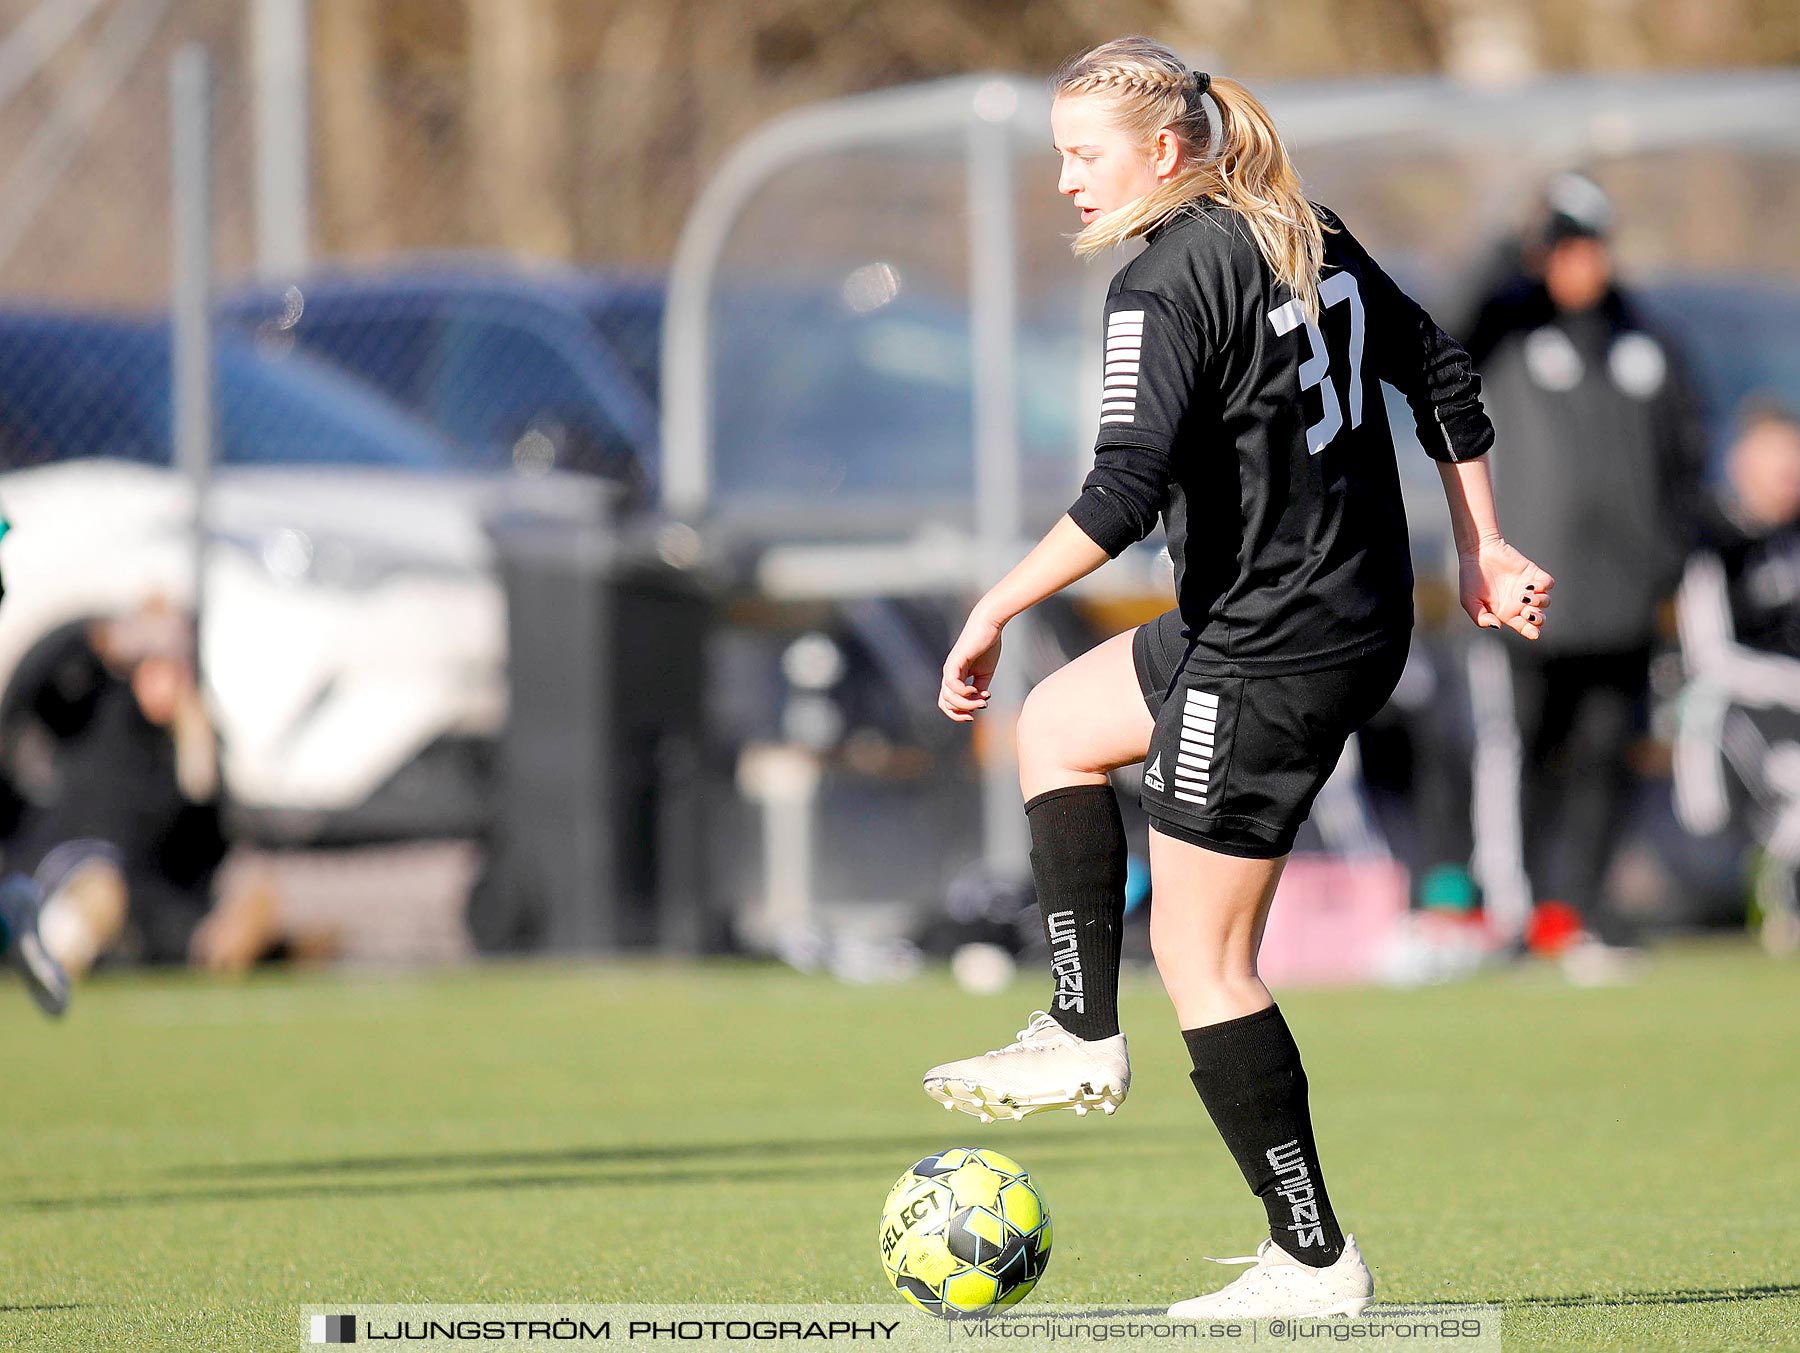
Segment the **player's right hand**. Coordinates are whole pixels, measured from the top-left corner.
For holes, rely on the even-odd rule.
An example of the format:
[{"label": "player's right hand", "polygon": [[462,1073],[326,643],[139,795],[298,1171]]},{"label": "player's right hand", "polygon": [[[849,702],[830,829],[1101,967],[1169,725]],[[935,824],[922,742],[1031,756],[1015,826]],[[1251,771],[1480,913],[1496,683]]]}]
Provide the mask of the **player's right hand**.
[{"label": "player's right hand", "polygon": [[1000,658],[1002,624],[972,613],[944,662],[938,703],[940,710],[954,721],[971,722],[976,711],[986,707],[989,701],[991,680]]},{"label": "player's right hand", "polygon": [[1501,538],[1486,542],[1472,552],[1459,554],[1459,586],[1462,608],[1480,628],[1511,628],[1531,641],[1541,635],[1555,579]]}]

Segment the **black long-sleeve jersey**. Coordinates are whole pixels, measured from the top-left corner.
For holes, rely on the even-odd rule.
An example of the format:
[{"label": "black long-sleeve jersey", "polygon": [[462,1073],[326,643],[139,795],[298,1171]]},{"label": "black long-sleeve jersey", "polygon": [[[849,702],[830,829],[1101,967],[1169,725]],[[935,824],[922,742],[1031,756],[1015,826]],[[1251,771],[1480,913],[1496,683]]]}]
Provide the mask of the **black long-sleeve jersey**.
[{"label": "black long-sleeve jersey", "polygon": [[1519,280],[1490,298],[1477,317],[1468,347],[1484,381],[1486,404],[1508,448],[1493,474],[1497,510],[1511,542],[1557,576],[1556,620],[1532,647],[1535,654],[1631,652],[1654,641],[1658,606],[1674,588],[1695,532],[1707,449],[1704,419],[1678,344],[1660,333],[1627,294],[1613,288],[1591,309],[1574,312],[1558,309],[1542,282]]},{"label": "black long-sleeve jersey", "polygon": [[1746,704],[1780,704],[1800,709],[1800,522],[1771,527],[1754,521],[1738,509],[1727,491],[1703,497],[1697,533],[1697,551],[1689,561],[1680,596],[1680,622],[1685,655],[1697,674],[1709,677]]},{"label": "black long-sleeve jersey", "polygon": [[1193,641],[1192,669],[1226,676],[1302,672],[1342,663],[1405,636],[1412,624],[1412,570],[1395,453],[1378,384],[1387,380],[1407,397],[1428,454],[1454,462],[1484,455],[1494,438],[1466,352],[1401,291],[1330,212],[1319,210],[1326,227],[1318,325],[1268,266],[1241,216],[1211,202],[1198,204],[1150,234],[1147,248],[1115,276],[1106,303],[1106,366],[1095,465],[1069,515],[1111,556],[1147,535],[1162,515],[1175,572],[1178,609]]}]

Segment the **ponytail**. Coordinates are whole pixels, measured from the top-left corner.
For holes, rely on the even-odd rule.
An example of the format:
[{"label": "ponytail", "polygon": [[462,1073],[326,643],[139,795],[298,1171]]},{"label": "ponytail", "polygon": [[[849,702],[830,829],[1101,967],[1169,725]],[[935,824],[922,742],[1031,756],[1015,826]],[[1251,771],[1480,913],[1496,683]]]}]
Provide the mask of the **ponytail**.
[{"label": "ponytail", "polygon": [[[1145,195],[1093,221],[1074,238],[1076,255],[1089,257],[1163,225],[1199,200],[1212,199],[1240,215],[1273,273],[1298,297],[1306,314],[1317,323],[1324,226],[1303,193],[1301,183],[1265,106],[1236,80],[1195,75],[1167,47],[1141,36],[1112,40],[1065,64],[1052,80],[1056,97],[1097,96],[1114,101],[1116,121],[1147,144],[1164,126],[1176,133],[1185,167]],[[1218,111],[1216,130],[1203,100],[1209,92]]]}]

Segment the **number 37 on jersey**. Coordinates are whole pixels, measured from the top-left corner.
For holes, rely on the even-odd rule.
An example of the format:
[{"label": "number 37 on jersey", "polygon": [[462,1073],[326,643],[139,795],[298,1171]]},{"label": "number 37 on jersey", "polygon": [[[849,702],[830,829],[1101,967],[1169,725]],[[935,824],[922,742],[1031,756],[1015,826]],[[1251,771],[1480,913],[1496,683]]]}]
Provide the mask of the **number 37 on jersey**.
[{"label": "number 37 on jersey", "polygon": [[1364,311],[1355,276],[1343,270],[1321,281],[1319,295],[1321,312],[1343,304],[1349,308],[1348,353],[1336,355],[1329,350],[1320,326],[1307,316],[1298,297],[1270,312],[1267,319],[1278,334],[1285,335],[1303,328],[1310,352],[1298,368],[1301,391],[1319,389],[1322,409],[1320,420],[1307,426],[1306,437],[1309,454],[1317,455],[1343,430],[1344,418],[1331,369],[1341,361],[1348,368],[1349,427],[1360,428],[1363,416],[1363,386],[1361,370],[1364,338]]}]

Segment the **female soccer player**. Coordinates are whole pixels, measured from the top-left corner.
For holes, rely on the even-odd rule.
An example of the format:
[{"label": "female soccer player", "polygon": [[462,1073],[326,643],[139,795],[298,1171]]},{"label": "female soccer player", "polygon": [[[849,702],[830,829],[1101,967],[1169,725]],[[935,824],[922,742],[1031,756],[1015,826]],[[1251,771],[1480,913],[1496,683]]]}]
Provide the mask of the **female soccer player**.
[{"label": "female soccer player", "polygon": [[1378,381],[1403,391],[1442,477],[1459,554],[1461,603],[1477,625],[1538,637],[1553,580],[1500,536],[1484,456],[1494,439],[1466,353],[1393,283],[1330,212],[1308,202],[1266,110],[1241,84],[1190,71],[1165,46],[1137,36],[1107,43],[1070,62],[1055,76],[1052,121],[1063,191],[1081,213],[1076,252],[1088,256],[1142,235],[1148,246],[1113,278],[1105,308],[1106,359],[1095,466],[1070,512],[975,607],[944,664],[939,708],[961,722],[986,706],[1006,621],[1094,570],[1165,520],[1178,606],[1154,622],[1104,642],[1035,687],[1016,729],[1034,878],[1051,945],[1055,1013],[1037,1012],[1013,1045],[926,1072],[928,1094],[984,1119],[1062,1107],[1114,1109],[1129,1089],[1129,1063],[1115,1008],[1127,844],[1107,772],[1144,761],[1142,802],[1151,820],[1152,949],[1193,1061],[1192,1082],[1270,1221],[1252,1268],[1222,1291],[1172,1306],[1172,1314],[1262,1317],[1359,1312],[1373,1294],[1370,1272],[1327,1200],[1297,1045],[1255,966],[1258,944],[1285,857],[1347,738],[1384,705],[1402,670],[1412,623],[1410,554],[1395,459]]}]

